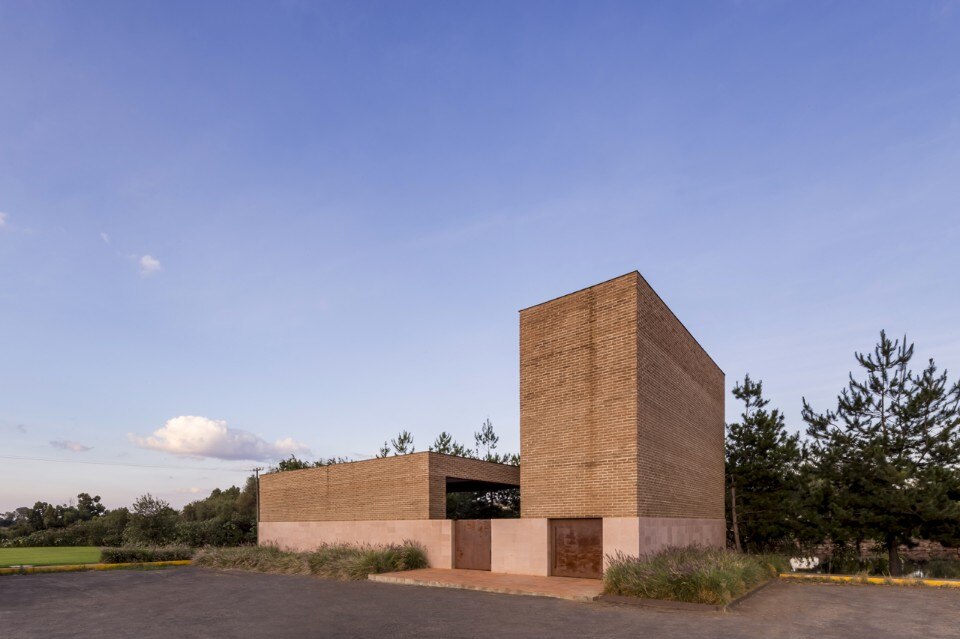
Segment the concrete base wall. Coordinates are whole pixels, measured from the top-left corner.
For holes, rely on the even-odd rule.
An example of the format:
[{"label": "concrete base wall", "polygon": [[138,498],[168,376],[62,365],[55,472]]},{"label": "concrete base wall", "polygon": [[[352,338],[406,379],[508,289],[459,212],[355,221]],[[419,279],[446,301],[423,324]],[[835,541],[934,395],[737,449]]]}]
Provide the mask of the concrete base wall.
[{"label": "concrete base wall", "polygon": [[500,573],[549,576],[549,555],[548,520],[544,518],[527,518],[523,519],[491,519],[491,571]]},{"label": "concrete base wall", "polygon": [[639,530],[639,553],[644,554],[656,552],[668,547],[696,545],[711,547],[724,548],[726,544],[726,520],[720,519],[673,518],[642,517],[638,520]]},{"label": "concrete base wall", "polygon": [[640,552],[640,519],[636,517],[603,518],[603,541],[604,569],[609,565],[609,559],[619,552],[629,556],[638,556]]},{"label": "concrete base wall", "polygon": [[[323,543],[380,544],[401,543],[405,540],[417,541],[424,546],[430,566],[434,568],[452,568],[454,552],[453,522],[449,520],[395,520],[377,521],[260,522],[260,543],[298,551],[310,551]],[[723,548],[726,543],[726,529],[724,519],[655,518],[644,517],[603,518],[603,542],[604,566],[618,552],[631,556],[637,556],[658,551],[671,546],[697,545]],[[510,574],[549,576],[550,572],[549,520],[545,518],[491,519],[491,571]]]},{"label": "concrete base wall", "polygon": [[430,568],[453,568],[453,543],[452,520],[419,520],[352,521],[276,522],[260,522],[259,537],[261,545],[275,545],[281,548],[299,551],[313,550],[323,543],[343,543],[381,545],[401,543],[405,540],[417,541],[425,547]]},{"label": "concrete base wall", "polygon": [[669,547],[680,547],[693,545],[722,548],[726,546],[726,523],[721,519],[669,518],[635,517],[603,518],[603,540],[604,566],[609,565],[609,559],[618,552],[634,557],[659,551]]}]

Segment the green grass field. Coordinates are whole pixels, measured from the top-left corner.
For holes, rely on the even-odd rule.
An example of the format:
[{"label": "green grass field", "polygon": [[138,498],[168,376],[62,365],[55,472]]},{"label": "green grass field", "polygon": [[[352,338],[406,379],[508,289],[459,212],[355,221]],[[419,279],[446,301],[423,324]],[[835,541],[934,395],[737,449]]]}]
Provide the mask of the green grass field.
[{"label": "green grass field", "polygon": [[6,567],[16,565],[58,565],[75,564],[98,563],[100,559],[100,548],[96,547],[26,547],[24,548],[0,548],[0,567]]}]

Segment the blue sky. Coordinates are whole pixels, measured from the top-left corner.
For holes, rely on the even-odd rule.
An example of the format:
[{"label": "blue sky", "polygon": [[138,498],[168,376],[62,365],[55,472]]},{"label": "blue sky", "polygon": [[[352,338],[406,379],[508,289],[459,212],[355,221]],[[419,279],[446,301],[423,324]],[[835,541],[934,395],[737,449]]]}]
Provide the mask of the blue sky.
[{"label": "blue sky", "polygon": [[[34,3],[0,1],[0,455],[64,461],[0,460],[0,511],[39,499],[63,502],[83,489],[118,507],[149,490],[179,505],[214,488],[240,482],[253,460],[292,447],[308,456],[368,456],[402,427],[412,431],[421,450],[444,428],[465,441],[486,417],[494,421],[504,450],[518,450],[518,309],[638,268],[726,372],[728,387],[746,372],[763,379],[769,396],[798,429],[801,396],[825,408],[845,381],[855,351],[871,348],[881,327],[916,340],[918,353],[960,373],[958,270],[960,263],[960,2],[694,2]],[[739,412],[728,396],[728,419]]]}]

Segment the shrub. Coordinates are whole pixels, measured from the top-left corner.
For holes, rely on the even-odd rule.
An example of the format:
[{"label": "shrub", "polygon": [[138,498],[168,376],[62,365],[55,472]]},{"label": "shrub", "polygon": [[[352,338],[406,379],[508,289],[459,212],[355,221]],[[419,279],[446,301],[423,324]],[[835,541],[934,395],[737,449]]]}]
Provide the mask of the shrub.
[{"label": "shrub", "polygon": [[759,561],[768,567],[773,575],[784,572],[790,572],[793,570],[789,558],[783,555],[771,554],[761,554],[753,556]]},{"label": "shrub", "polygon": [[952,579],[960,579],[960,561],[947,559],[934,559],[927,562],[922,568],[925,577],[929,578]]},{"label": "shrub", "polygon": [[307,574],[309,570],[303,554],[281,550],[274,546],[242,546],[238,547],[212,547],[203,549],[198,552],[195,561],[196,565],[214,568],[220,568],[291,574]]},{"label": "shrub", "polygon": [[176,523],[175,532],[176,542],[196,547],[209,546],[234,546],[255,541],[256,533],[253,527],[253,522],[244,520],[238,516],[230,518],[219,518],[197,521],[181,521]]},{"label": "shrub", "polygon": [[123,534],[125,541],[133,545],[143,544],[148,545],[158,545],[170,543],[174,538],[178,514],[165,500],[155,498],[149,493],[137,499],[132,508],[128,522]]},{"label": "shrub", "polygon": [[193,557],[195,550],[187,546],[172,546],[160,547],[138,546],[121,546],[123,547],[105,548],[101,550],[101,563],[133,563],[163,561],[189,560]]},{"label": "shrub", "polygon": [[357,580],[366,578],[367,574],[408,570],[427,567],[425,551],[420,545],[406,540],[402,545],[370,546],[361,546],[345,544],[324,544],[314,551],[303,553],[284,551],[274,546],[247,546],[228,548],[206,548],[197,554],[196,565],[217,568],[229,568],[287,574],[309,574],[341,580]]},{"label": "shrub", "polygon": [[369,574],[401,571],[427,567],[426,555],[422,547],[411,542],[406,542],[402,545],[374,546],[356,546],[341,544],[323,545],[313,552],[308,554],[307,563],[312,574],[343,580],[363,579]]},{"label": "shrub", "polygon": [[604,574],[604,593],[617,595],[721,605],[728,603],[759,583],[776,576],[779,565],[786,565],[782,557],[773,562],[770,556],[753,556],[720,549],[689,547],[666,549],[658,553],[635,558],[619,553],[610,559],[610,564]]}]

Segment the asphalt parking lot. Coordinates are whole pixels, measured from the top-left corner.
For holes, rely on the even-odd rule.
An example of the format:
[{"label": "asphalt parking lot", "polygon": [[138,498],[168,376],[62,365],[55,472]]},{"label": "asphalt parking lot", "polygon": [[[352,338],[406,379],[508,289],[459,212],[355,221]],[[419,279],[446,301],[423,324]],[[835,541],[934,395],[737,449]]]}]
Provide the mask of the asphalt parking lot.
[{"label": "asphalt parking lot", "polygon": [[96,637],[178,638],[183,637],[456,637],[473,638],[546,637],[767,638],[771,637],[862,638],[895,637],[960,638],[960,594],[957,590],[789,583],[773,584],[728,613],[683,612],[447,589],[362,582],[339,583],[307,577],[210,570],[191,567],[167,570],[94,572],[0,577],[0,636],[13,638]]}]

